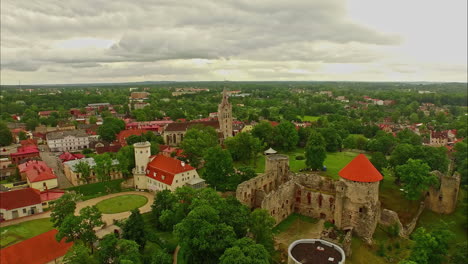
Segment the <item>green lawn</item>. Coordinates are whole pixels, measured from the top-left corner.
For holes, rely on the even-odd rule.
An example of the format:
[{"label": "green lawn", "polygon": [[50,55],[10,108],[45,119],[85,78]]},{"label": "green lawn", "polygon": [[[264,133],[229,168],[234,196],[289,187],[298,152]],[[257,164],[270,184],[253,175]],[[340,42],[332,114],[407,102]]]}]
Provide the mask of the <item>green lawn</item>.
[{"label": "green lawn", "polygon": [[303,122],[307,122],[316,121],[321,117],[317,116],[307,116],[308,115],[301,117],[302,116],[298,116]]},{"label": "green lawn", "polygon": [[124,195],[107,199],[100,202],[95,205],[102,213],[107,214],[113,214],[132,210],[140,207],[146,204],[148,200],[145,196],[132,194],[130,195]]},{"label": "green lawn", "polygon": [[52,223],[50,222],[49,218],[43,218],[45,219],[40,219],[23,222],[19,224],[3,227],[0,228],[0,247],[4,247],[9,246],[38,235],[46,232],[53,229]]},{"label": "green lawn", "polygon": [[273,233],[277,234],[285,231],[290,228],[293,223],[300,220],[301,221],[311,223],[317,223],[317,219],[316,219],[309,217],[297,213],[293,213],[290,215],[273,228]]},{"label": "green lawn", "polygon": [[125,180],[123,179],[116,179],[118,180],[114,180],[108,181],[82,185],[68,188],[69,191],[74,191],[83,195],[82,200],[86,200],[105,195],[112,193],[120,192],[122,191],[121,187],[121,183]]},{"label": "green lawn", "polygon": [[399,190],[401,187],[395,184],[395,177],[388,175],[380,182],[379,199],[380,199],[382,208],[390,209],[398,213],[400,220],[404,225],[410,222],[416,214],[420,204],[420,201],[412,201],[408,200],[403,196],[403,192]]},{"label": "green lawn", "polygon": [[[338,172],[360,153],[347,151],[341,152],[327,153],[327,157],[324,164],[327,168],[327,172],[320,172],[321,175],[330,177],[334,179],[339,179]],[[304,156],[304,148],[298,148],[292,152],[282,153],[278,152],[289,156],[289,163],[291,171],[298,172],[302,169],[306,168],[305,160],[296,160],[296,156]],[[244,166],[252,166],[257,173],[263,173],[265,170],[265,155],[259,155],[256,168],[253,166],[253,162],[249,164],[245,164],[240,162],[234,162],[234,165],[236,168]]]}]

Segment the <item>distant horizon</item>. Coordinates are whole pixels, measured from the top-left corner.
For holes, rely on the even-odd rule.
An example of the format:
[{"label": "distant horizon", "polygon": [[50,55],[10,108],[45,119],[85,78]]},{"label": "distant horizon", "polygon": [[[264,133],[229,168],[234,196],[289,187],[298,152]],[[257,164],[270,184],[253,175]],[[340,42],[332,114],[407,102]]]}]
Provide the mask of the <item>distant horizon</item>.
[{"label": "distant horizon", "polygon": [[94,82],[78,83],[51,83],[29,84],[0,84],[0,86],[17,87],[40,86],[74,86],[97,85],[142,85],[146,84],[150,85],[153,84],[176,83],[223,83],[227,82],[232,83],[397,83],[420,84],[435,84],[439,83],[444,84],[468,84],[468,82],[456,81],[352,81],[340,80],[332,81],[334,80],[325,81],[303,80],[305,81],[291,80],[284,80],[280,81],[270,80],[243,81],[220,81],[201,80],[197,81],[149,81],[127,82],[100,82],[92,83]]}]

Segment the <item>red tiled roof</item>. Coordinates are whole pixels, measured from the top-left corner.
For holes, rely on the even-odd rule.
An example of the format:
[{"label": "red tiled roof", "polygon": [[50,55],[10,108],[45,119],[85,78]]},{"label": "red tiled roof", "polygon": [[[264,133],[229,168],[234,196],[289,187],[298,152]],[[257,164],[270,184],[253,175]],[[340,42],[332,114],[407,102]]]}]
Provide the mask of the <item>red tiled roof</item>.
[{"label": "red tiled roof", "polygon": [[377,182],[383,179],[383,177],[367,158],[364,154],[360,154],[355,158],[342,169],[339,173],[341,177],[352,181],[365,182]]},{"label": "red tiled roof", "polygon": [[[186,165],[182,166],[183,162],[177,159],[158,154],[152,161],[148,163],[147,170],[148,171],[147,176],[160,182],[164,183],[171,186],[175,175],[181,173],[189,171],[196,169],[188,164],[184,163]],[[156,173],[156,176],[153,174]]]},{"label": "red tiled roof", "polygon": [[214,120],[210,121],[193,122],[175,123],[171,123],[166,126],[165,131],[185,131],[190,127],[195,125],[199,125],[210,126],[216,129],[220,128],[219,127],[219,123],[217,120]]},{"label": "red tiled roof", "polygon": [[126,138],[127,138],[133,135],[139,136],[148,132],[149,132],[149,130],[141,129],[132,129],[130,130],[122,130],[117,136],[118,141],[123,145],[121,146],[126,146]]},{"label": "red tiled roof", "polygon": [[55,200],[59,198],[64,195],[65,191],[59,190],[48,190],[40,193],[41,200],[42,202]]},{"label": "red tiled roof", "polygon": [[73,244],[73,242],[66,243],[64,240],[57,242],[55,236],[59,232],[55,229],[54,229],[47,232],[21,242],[0,250],[0,263],[10,264],[17,263],[40,264],[47,263],[65,255],[69,249]]},{"label": "red tiled roof", "polygon": [[0,208],[8,210],[39,204],[41,203],[40,191],[36,189],[30,188],[25,188],[27,189],[22,189],[5,192],[0,192]]},{"label": "red tiled roof", "polygon": [[39,148],[38,150],[37,146],[33,146],[29,145],[30,146],[18,147],[16,153],[12,153],[9,155],[13,156],[17,156],[27,154],[39,153]]},{"label": "red tiled roof", "polygon": [[58,157],[64,162],[72,160],[80,159],[85,157],[84,155],[79,153],[75,154],[69,153],[70,152],[66,152],[62,154]]},{"label": "red tiled roof", "polygon": [[35,139],[27,139],[25,140],[21,140],[20,142],[21,146],[25,147],[26,146],[37,146],[37,140]]},{"label": "red tiled roof", "polygon": [[37,182],[57,178],[52,169],[43,161],[32,160],[25,163],[21,164],[18,166],[20,173],[25,173],[27,178],[31,182]]}]

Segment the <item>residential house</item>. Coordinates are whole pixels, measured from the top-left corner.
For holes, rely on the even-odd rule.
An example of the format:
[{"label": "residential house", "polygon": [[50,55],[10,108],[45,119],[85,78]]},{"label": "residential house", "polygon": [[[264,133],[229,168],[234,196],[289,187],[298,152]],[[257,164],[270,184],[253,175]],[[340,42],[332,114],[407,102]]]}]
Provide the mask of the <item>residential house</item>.
[{"label": "residential house", "polygon": [[85,158],[86,157],[82,154],[78,153],[74,154],[67,152],[65,152],[59,156],[59,158],[62,162],[62,163],[67,161],[79,159]]},{"label": "residential house", "polygon": [[13,175],[16,173],[16,167],[14,166],[13,165],[10,159],[6,158],[0,158],[0,180],[4,180]]},{"label": "residential house", "polygon": [[[83,159],[74,160],[68,161],[63,163],[64,173],[68,180],[75,186],[85,184],[87,182],[83,179],[81,174],[77,170],[76,165],[81,162],[85,162],[91,167],[89,183],[94,183],[99,181],[96,172],[93,170],[96,165],[94,158],[85,158]],[[117,179],[121,179],[123,176],[122,172],[121,172],[115,168],[119,164],[117,159],[112,161],[113,167],[110,172],[109,176],[111,180]]]},{"label": "residential house", "polygon": [[147,132],[151,132],[149,130],[141,129],[133,129],[129,130],[124,130],[120,131],[116,138],[117,138],[118,143],[120,143],[122,147],[127,145],[126,139],[131,136],[140,136],[147,133]]},{"label": "residential house", "polygon": [[21,189],[4,192],[0,192],[0,221],[13,219],[17,218],[31,215],[43,212],[42,202],[39,190],[31,188],[27,188],[25,189]]},{"label": "residential house", "polygon": [[89,135],[83,130],[72,130],[70,131],[64,131],[54,132],[48,133],[46,137],[48,146],[51,151],[74,151],[89,148]]},{"label": "residential house", "polygon": [[17,152],[13,153],[10,154],[10,157],[13,164],[19,164],[23,159],[39,158],[40,156],[38,147],[34,145],[30,145],[26,146],[22,146],[17,148]]},{"label": "residential house", "polygon": [[54,188],[58,187],[58,182],[57,177],[54,172],[52,168],[48,167],[48,166],[44,161],[36,160],[31,160],[17,166],[18,167],[22,180],[27,180],[28,185],[33,188],[40,190],[45,190]]},{"label": "residential house", "polygon": [[158,191],[167,190],[174,191],[177,187],[188,186],[198,189],[205,186],[204,180],[200,178],[195,168],[184,162],[177,159],[165,156],[161,154],[154,156],[150,156],[150,142],[142,142],[134,144],[136,166],[134,172],[135,184],[135,188],[140,189],[145,189],[156,192]]}]

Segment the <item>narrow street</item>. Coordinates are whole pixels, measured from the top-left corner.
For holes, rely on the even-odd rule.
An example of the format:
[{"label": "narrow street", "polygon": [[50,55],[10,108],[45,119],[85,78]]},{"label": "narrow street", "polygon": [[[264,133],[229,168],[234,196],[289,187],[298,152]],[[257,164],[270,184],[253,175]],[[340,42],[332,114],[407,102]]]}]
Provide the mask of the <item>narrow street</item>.
[{"label": "narrow street", "polygon": [[41,149],[40,156],[41,158],[49,167],[53,169],[58,179],[58,188],[63,189],[74,186],[68,181],[68,180],[64,174],[61,162],[58,157],[53,154],[55,153],[50,152],[47,147],[43,146],[40,146],[40,151]]}]

